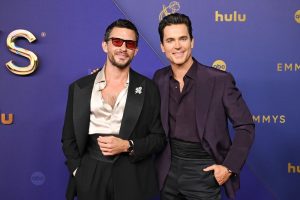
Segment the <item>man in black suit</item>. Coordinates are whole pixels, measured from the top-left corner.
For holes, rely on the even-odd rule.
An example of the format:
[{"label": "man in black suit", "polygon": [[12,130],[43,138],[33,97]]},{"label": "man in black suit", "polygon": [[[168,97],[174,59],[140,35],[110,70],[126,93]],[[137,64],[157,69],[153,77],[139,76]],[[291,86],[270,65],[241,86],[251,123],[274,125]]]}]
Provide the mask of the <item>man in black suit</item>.
[{"label": "man in black suit", "polygon": [[76,194],[79,200],[122,200],[126,199],[135,200],[152,199],[159,194],[156,175],[154,165],[153,154],[157,153],[163,149],[166,141],[160,118],[160,97],[158,89],[152,81],[129,68],[130,64],[138,49],[137,45],[139,34],[134,24],[127,20],[119,19],[107,27],[102,44],[103,51],[107,54],[107,59],[102,69],[97,73],[81,78],[70,85],[65,119],[62,136],[63,151],[67,159],[66,163],[70,173],[70,179],[66,195],[68,199],[73,199]]}]

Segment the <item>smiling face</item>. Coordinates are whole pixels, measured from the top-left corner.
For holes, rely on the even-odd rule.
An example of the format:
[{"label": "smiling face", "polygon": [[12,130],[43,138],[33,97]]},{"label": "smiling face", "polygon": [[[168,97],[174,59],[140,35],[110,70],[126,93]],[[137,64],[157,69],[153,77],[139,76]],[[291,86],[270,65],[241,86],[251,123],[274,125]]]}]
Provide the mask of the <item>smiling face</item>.
[{"label": "smiling face", "polygon": [[[102,43],[102,47],[104,52],[107,53],[107,64],[115,66],[122,69],[128,67],[130,64],[133,58],[137,53],[138,52],[138,48],[134,49],[128,49],[125,42],[123,42],[122,46],[118,47],[112,44],[112,40],[110,39],[107,41],[103,41]],[[125,28],[114,27],[111,32],[109,36],[109,38],[119,38],[123,40],[130,40],[135,41],[137,40],[135,32],[133,30]]]},{"label": "smiling face", "polygon": [[179,67],[189,65],[193,62],[192,57],[192,49],[194,45],[194,41],[190,36],[186,25],[184,24],[176,24],[172,25],[169,25],[164,28],[163,33],[163,40],[161,44],[161,48],[162,52],[164,52],[167,58],[170,62],[173,67]]}]

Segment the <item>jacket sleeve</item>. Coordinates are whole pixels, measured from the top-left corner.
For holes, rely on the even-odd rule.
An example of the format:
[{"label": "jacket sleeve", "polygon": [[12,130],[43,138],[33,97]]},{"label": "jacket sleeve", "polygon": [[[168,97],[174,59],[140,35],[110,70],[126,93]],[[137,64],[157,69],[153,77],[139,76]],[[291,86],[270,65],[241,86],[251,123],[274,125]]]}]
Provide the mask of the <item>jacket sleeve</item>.
[{"label": "jacket sleeve", "polygon": [[225,109],[226,114],[233,126],[234,132],[234,136],[232,144],[228,153],[223,163],[223,165],[227,167],[235,173],[239,174],[247,158],[249,151],[254,140],[255,130],[254,122],[253,121],[252,116],[240,92],[236,86],[235,81],[230,73],[225,79],[225,87],[223,97],[223,102]]},{"label": "jacket sleeve", "polygon": [[154,84],[151,84],[151,92],[148,92],[147,96],[145,97],[146,101],[150,101],[151,103],[151,109],[146,110],[145,112],[149,115],[151,115],[151,120],[149,121],[148,128],[148,133],[146,137],[135,139],[133,139],[134,143],[134,155],[131,156],[132,161],[135,162],[143,159],[151,155],[152,154],[158,153],[163,150],[166,144],[166,137],[161,123],[160,110],[160,97],[158,89]]},{"label": "jacket sleeve", "polygon": [[73,173],[76,168],[80,165],[80,156],[78,148],[76,141],[74,130],[73,119],[73,102],[74,88],[74,84],[72,84],[69,88],[67,105],[66,110],[64,123],[61,142],[62,142],[62,148],[65,156],[67,160],[66,159],[66,164],[71,174],[72,173]]}]

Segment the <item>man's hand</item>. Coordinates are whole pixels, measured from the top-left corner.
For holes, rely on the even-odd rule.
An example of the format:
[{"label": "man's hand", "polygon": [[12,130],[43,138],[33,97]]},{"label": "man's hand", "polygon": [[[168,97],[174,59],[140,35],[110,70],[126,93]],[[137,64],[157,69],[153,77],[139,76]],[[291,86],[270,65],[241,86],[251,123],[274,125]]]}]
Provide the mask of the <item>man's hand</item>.
[{"label": "man's hand", "polygon": [[92,74],[96,73],[101,69],[98,68],[94,69],[89,73]]},{"label": "man's hand", "polygon": [[202,170],[205,171],[212,171],[213,169],[215,178],[219,185],[222,185],[228,180],[232,173],[230,172],[229,171],[227,167],[221,165],[217,165],[216,164],[212,165]]},{"label": "man's hand", "polygon": [[102,152],[102,154],[106,156],[110,156],[119,154],[123,152],[127,152],[128,148],[129,148],[129,144],[128,140],[124,140],[120,138],[113,136],[99,136],[97,139],[99,147]]}]

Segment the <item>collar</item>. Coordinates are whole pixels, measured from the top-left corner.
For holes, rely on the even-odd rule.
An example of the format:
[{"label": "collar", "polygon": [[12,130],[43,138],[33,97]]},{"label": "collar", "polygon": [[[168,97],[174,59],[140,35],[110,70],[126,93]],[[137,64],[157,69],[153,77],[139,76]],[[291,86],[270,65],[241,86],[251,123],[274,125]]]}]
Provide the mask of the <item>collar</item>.
[{"label": "collar", "polygon": [[[197,62],[193,57],[193,62],[191,66],[187,72],[184,77],[188,77],[194,80],[198,79],[197,78]],[[173,72],[171,66],[170,66],[168,74],[170,78],[173,78]]]},{"label": "collar", "polygon": [[193,62],[189,70],[188,71],[185,76],[187,76],[192,79],[195,80],[197,79],[197,75],[196,77],[197,73],[197,63],[194,59],[193,57]]},{"label": "collar", "polygon": [[[105,88],[107,83],[106,84],[105,71],[105,64],[97,75],[95,80],[95,84],[99,91],[101,91]],[[129,82],[129,72],[128,75],[127,80],[124,87],[127,88],[128,88]]]}]

